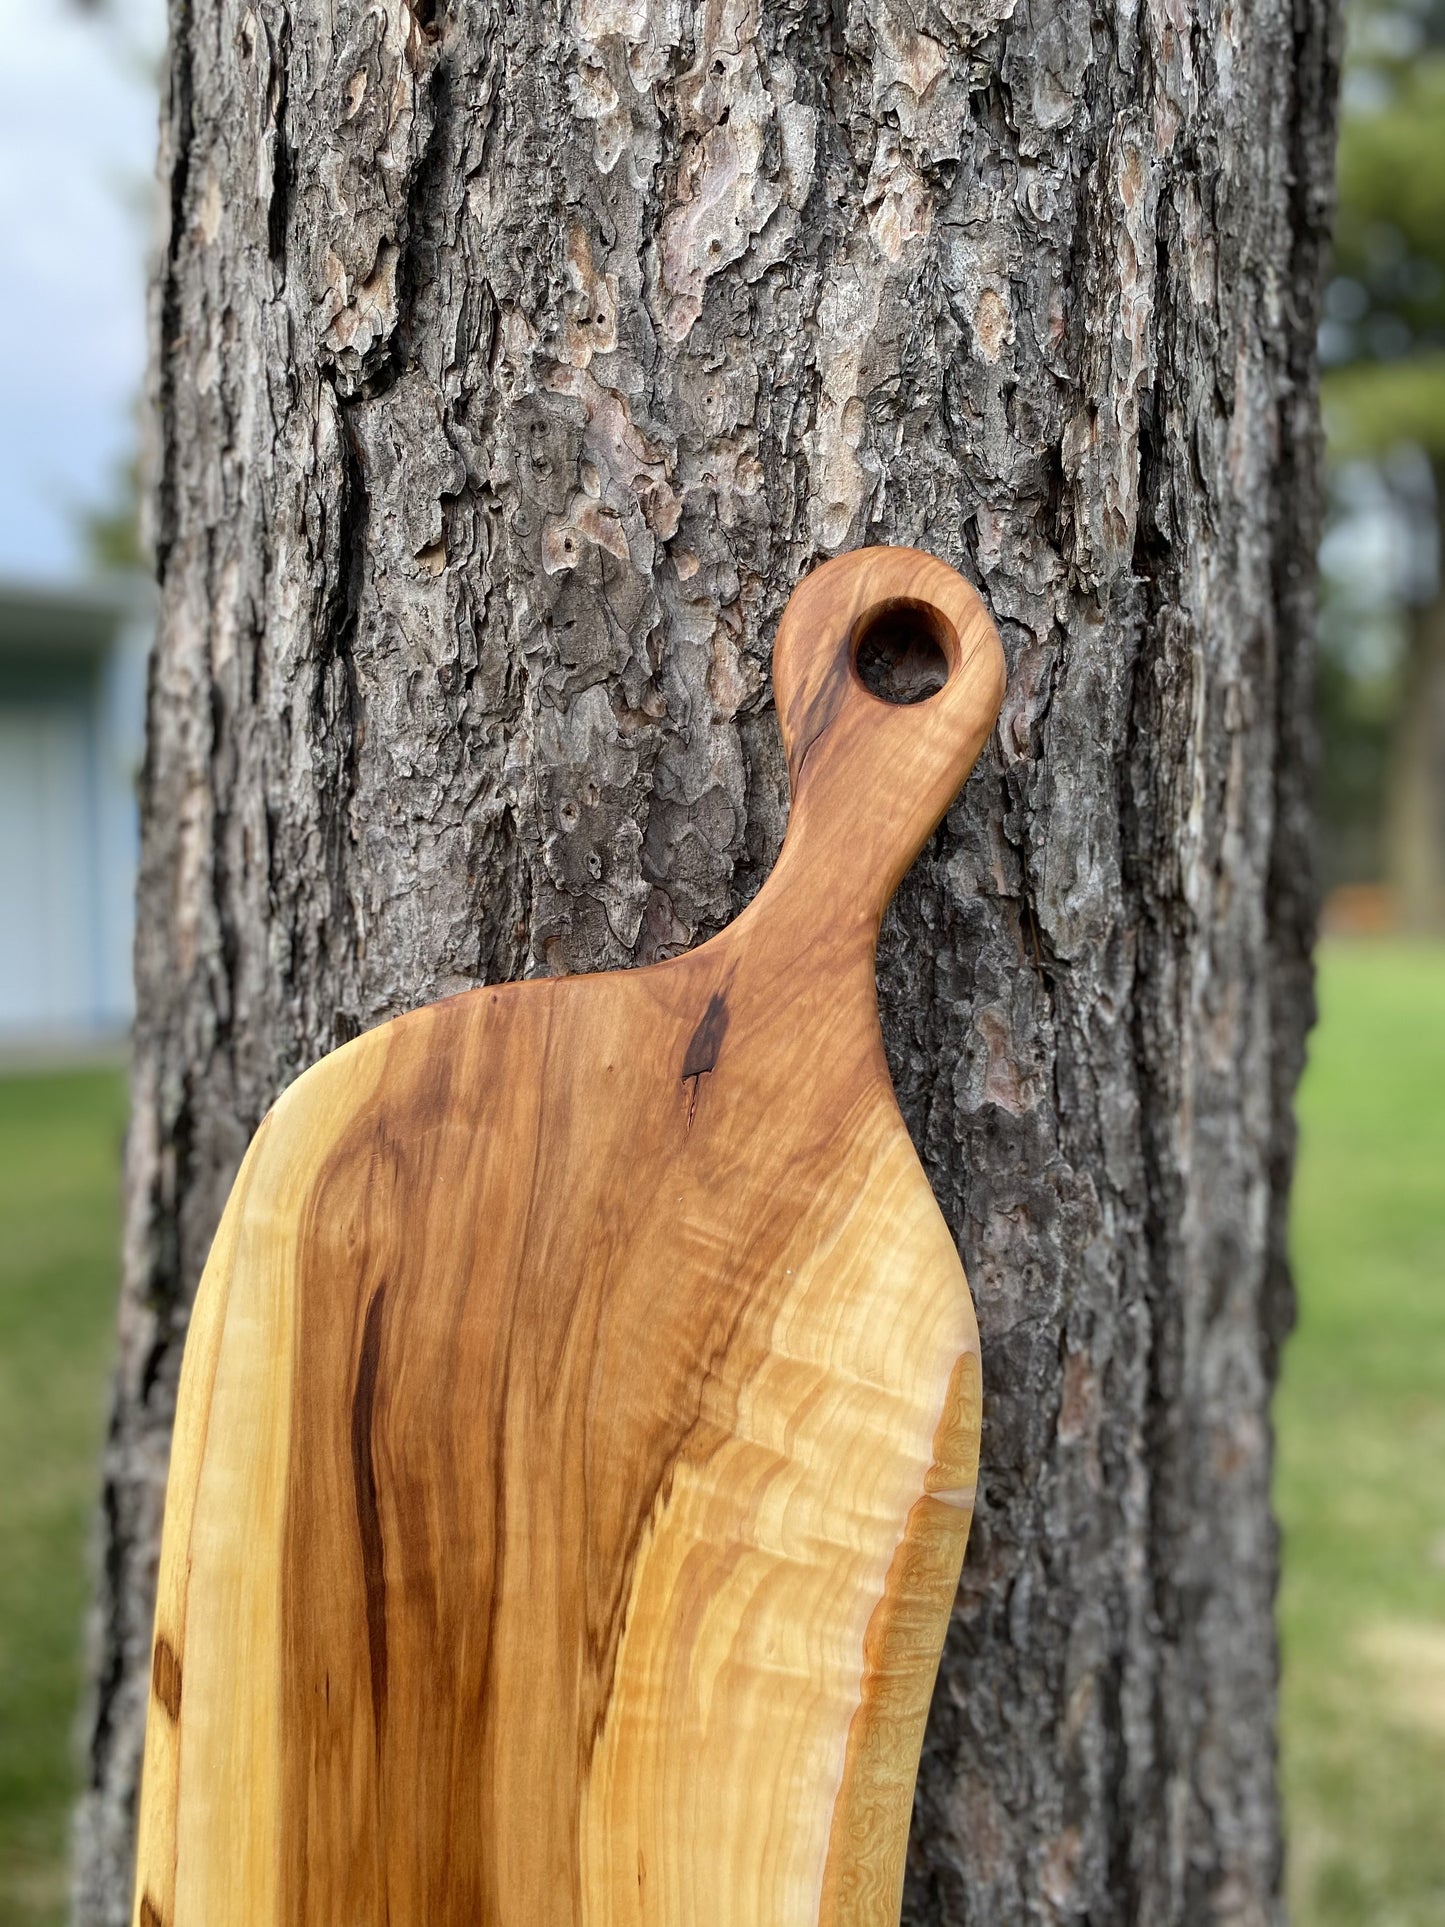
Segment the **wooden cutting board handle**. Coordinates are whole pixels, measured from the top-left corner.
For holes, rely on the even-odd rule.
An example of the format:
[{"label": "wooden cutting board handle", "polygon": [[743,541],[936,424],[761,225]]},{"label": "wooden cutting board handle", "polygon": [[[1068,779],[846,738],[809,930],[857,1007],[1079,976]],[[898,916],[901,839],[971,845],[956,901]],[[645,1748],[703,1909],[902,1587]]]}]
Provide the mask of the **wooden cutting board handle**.
[{"label": "wooden cutting board handle", "polygon": [[[947,566],[914,550],[869,550],[825,564],[791,598],[774,650],[776,696],[795,801],[782,854],[765,887],[732,925],[692,953],[642,969],[485,987],[383,1024],[319,1062],[280,1098],[248,1151],[205,1268],[184,1359],[161,1554],[134,1921],[142,1927],[880,1927],[896,1922],[921,1734],[971,1518],[980,1426],[978,1334],[959,1258],[899,1115],[883,1054],[873,977],[878,924],[894,886],[950,803],[993,723],[1003,688],[999,642],[974,592]],[[943,686],[905,707],[870,691],[871,664],[903,681],[933,658]]]},{"label": "wooden cutting board handle", "polygon": [[[879,547],[848,553],[812,571],[793,593],[780,624],[773,655],[774,690],[794,800],[780,873],[786,877],[794,863],[819,873],[819,881],[852,880],[876,919],[964,781],[993,725],[1003,693],[1005,667],[996,632],[975,591],[958,573],[931,555],[907,548]],[[901,682],[941,656],[942,686],[924,699],[892,703],[871,692],[858,673],[859,654],[903,659]]]}]

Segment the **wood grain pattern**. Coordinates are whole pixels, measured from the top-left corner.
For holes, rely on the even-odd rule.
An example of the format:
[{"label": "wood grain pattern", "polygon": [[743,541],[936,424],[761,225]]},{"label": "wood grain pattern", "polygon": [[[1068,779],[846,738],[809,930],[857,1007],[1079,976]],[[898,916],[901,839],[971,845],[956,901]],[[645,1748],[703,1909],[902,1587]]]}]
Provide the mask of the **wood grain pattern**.
[{"label": "wood grain pattern", "polygon": [[[766,888],[728,930],[693,953],[637,971],[486,987],[383,1025],[318,1063],[278,1101],[248,1152],[207,1266],[185,1360],[162,1555],[134,1919],[170,1927],[299,1927],[299,1923],[791,1927],[896,1921],[917,1750],[971,1514],[979,1435],[978,1335],[961,1266],[894,1103],[878,1030],[872,958],[883,907],[979,753],[1002,698],[1002,656],[992,624],[961,577],[918,551],[873,549],[828,563],[801,583],[778,630],[773,678],[795,800],[784,850]],[[943,650],[945,686],[913,707],[883,703],[859,680],[858,652],[903,637]]]}]

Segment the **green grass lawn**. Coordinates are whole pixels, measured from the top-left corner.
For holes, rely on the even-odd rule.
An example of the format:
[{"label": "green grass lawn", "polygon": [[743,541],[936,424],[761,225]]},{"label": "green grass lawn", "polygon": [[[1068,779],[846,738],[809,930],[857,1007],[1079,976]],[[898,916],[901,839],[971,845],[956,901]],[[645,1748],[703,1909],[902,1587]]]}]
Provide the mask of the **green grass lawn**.
[{"label": "green grass lawn", "polygon": [[1306,1927],[1445,1927],[1445,947],[1332,943],[1321,956],[1321,1018],[1301,1096],[1301,1152],[1292,1220],[1300,1309],[1277,1407],[1279,1450],[1277,1497],[1283,1525],[1284,1777],[1291,1838],[1293,1919]]},{"label": "green grass lawn", "polygon": [[91,1531],[115,1310],[119,1224],[118,1174],[125,1105],[124,1076],[116,1070],[0,1078],[0,1899],[0,1927],[48,1927],[65,1919],[69,1812],[76,1784],[74,1734]]},{"label": "green grass lawn", "polygon": [[[1303,1141],[1293,1229],[1302,1308],[1279,1402],[1279,1503],[1285,1531],[1283,1748],[1295,1927],[1445,1927],[1445,949],[1333,944],[1321,956],[1322,1016],[1301,1101]],[[118,1072],[0,1079],[0,1689],[0,1927],[57,1927],[63,1919],[80,1635],[116,1285],[118,1155],[125,1099]]]}]

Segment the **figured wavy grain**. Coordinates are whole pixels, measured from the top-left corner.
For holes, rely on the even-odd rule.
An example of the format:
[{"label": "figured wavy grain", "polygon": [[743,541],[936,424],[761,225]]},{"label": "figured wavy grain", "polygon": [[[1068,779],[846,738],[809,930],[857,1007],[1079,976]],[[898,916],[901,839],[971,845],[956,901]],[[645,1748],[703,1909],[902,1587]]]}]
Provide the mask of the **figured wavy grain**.
[{"label": "figured wavy grain", "polygon": [[[207,1271],[171,1476],[136,1910],[175,1893],[167,1927],[381,1926],[800,1927],[897,1919],[913,1774],[972,1506],[980,1422],[977,1330],[958,1257],[898,1114],[882,1053],[873,985],[874,944],[885,902],[975,759],[1002,697],[1002,652],[976,596],[949,568],[914,551],[874,550],[827,564],[795,593],[778,635],[774,676],[795,795],[788,837],[770,884],[735,924],[697,952],[641,970],[481,989],[383,1025],[316,1064],[277,1104],[252,1154]],[[948,681],[926,704],[894,708],[865,691],[853,663],[865,616],[903,596],[941,613]]]}]

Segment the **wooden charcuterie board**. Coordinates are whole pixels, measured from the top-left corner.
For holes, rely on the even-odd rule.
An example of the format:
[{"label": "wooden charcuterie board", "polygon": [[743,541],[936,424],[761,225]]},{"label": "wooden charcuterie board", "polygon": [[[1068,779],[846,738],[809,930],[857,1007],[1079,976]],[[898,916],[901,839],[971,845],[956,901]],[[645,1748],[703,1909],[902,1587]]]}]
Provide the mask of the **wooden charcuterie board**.
[{"label": "wooden charcuterie board", "polygon": [[[976,1323],[958,1256],[898,1113],[882,1051],[873,974],[876,934],[889,897],[972,767],[1002,700],[1003,654],[978,597],[952,569],[918,551],[874,549],[824,564],[793,594],[776,639],[773,680],[794,798],[784,849],[766,887],[730,928],[686,956],[636,970],[486,987],[384,1024],[320,1061],[283,1095],[256,1134],[216,1236],[187,1341],[164,1528],[143,1784],[135,1920],[142,1927],[800,1927],[895,1923],[922,1729],[971,1516],[981,1401]],[[860,679],[859,654],[942,655],[944,686],[907,707],[880,700]]]}]

